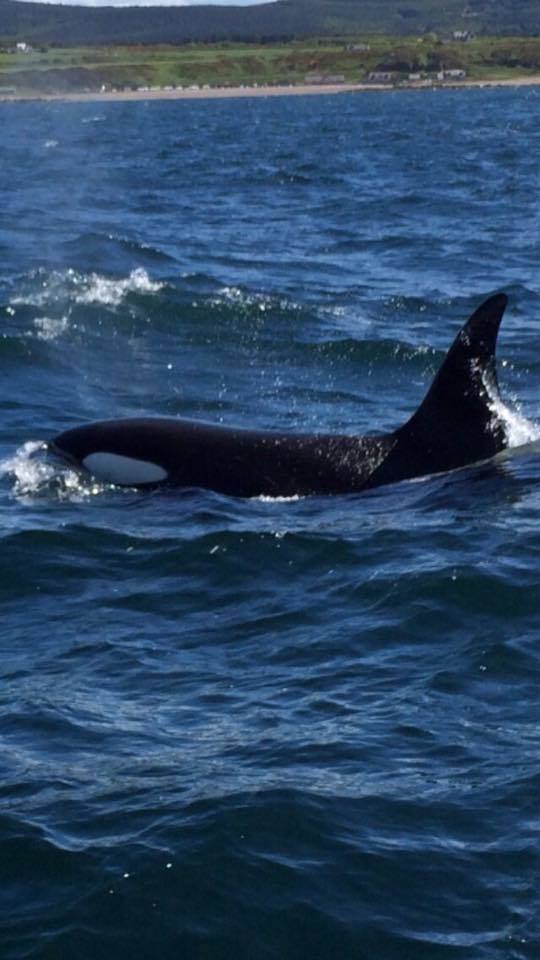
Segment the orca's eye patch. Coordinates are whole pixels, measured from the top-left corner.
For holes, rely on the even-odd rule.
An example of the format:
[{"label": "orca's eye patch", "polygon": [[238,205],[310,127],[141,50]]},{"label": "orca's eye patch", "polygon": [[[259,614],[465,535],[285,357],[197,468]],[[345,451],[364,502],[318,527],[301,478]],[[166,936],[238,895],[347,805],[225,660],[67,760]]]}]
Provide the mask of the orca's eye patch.
[{"label": "orca's eye patch", "polygon": [[135,485],[159,483],[166,480],[168,476],[167,471],[160,466],[151,462],[106,452],[95,452],[85,456],[81,463],[90,473],[102,480],[120,485]]}]

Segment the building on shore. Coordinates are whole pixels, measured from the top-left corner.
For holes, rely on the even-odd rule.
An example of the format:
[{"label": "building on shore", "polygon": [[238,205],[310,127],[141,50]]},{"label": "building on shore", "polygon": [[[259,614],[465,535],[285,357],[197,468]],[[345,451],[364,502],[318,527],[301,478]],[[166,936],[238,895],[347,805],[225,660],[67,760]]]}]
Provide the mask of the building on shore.
[{"label": "building on shore", "polygon": [[467,75],[465,70],[461,69],[449,69],[447,70],[443,70],[438,72],[436,76],[438,80],[442,81],[447,80],[465,80]]},{"label": "building on shore", "polygon": [[394,75],[392,72],[382,71],[373,71],[368,74],[367,81],[373,83],[392,83],[394,80]]}]

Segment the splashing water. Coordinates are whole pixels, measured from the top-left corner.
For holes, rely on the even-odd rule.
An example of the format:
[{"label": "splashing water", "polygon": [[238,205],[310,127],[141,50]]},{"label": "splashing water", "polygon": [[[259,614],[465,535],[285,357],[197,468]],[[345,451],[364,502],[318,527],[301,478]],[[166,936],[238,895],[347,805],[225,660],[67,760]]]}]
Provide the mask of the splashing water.
[{"label": "splashing water", "polygon": [[137,268],[130,273],[128,277],[122,280],[111,279],[95,274],[90,274],[88,287],[76,296],[76,302],[83,304],[101,303],[107,305],[117,306],[130,293],[155,293],[162,289],[163,284],[150,279],[146,271],[142,268]]},{"label": "splashing water", "polygon": [[528,419],[517,409],[512,409],[507,406],[499,399],[493,406],[496,413],[503,422],[507,436],[509,448],[521,447],[532,443],[540,439],[540,427],[536,424]]},{"label": "splashing water", "polygon": [[98,483],[87,477],[83,477],[74,470],[60,467],[39,456],[46,453],[47,445],[39,441],[27,441],[10,457],[0,462],[0,479],[11,476],[14,480],[12,492],[17,499],[24,500],[43,495],[53,494],[61,500],[69,500],[75,502],[100,494],[112,488],[108,485]]},{"label": "splashing water", "polygon": [[489,380],[484,380],[484,386],[488,395],[490,408],[494,416],[503,423],[508,447],[513,448],[524,446],[540,439],[540,426],[529,420],[522,414],[518,407],[512,408],[506,405]]},{"label": "splashing water", "polygon": [[38,290],[32,289],[11,299],[11,305],[16,306],[20,304],[42,307],[48,306],[71,299],[76,303],[85,305],[98,304],[109,306],[118,306],[131,293],[153,294],[158,292],[164,287],[163,283],[152,280],[144,268],[135,268],[126,278],[110,278],[97,273],[83,274],[71,268],[63,271],[52,271],[44,280],[39,272],[31,276],[32,286],[37,280],[39,284]]}]

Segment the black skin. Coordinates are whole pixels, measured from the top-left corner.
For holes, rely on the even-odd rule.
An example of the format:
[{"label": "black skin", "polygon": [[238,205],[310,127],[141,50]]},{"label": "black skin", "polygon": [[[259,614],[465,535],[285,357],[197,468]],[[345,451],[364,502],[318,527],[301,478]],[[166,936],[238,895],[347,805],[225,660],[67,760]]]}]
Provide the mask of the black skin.
[{"label": "black skin", "polygon": [[274,496],[350,493],[429,474],[445,472],[494,456],[507,445],[504,424],[493,408],[498,396],[495,360],[496,337],[508,298],[502,293],[485,300],[459,332],[419,409],[405,424],[388,435],[370,436],[288,434],[222,427],[194,421],[159,418],[139,418],[98,422],[66,431],[53,440],[50,448],[72,463],[79,464],[91,453],[106,452],[162,465],[168,474],[167,483],[185,487],[200,487],[235,496],[248,497],[264,494]]}]

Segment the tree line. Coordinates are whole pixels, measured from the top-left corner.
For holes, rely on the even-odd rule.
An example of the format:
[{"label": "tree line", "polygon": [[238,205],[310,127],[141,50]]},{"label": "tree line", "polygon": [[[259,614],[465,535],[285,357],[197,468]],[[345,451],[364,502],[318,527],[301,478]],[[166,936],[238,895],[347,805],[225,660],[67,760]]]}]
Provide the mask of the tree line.
[{"label": "tree line", "polygon": [[317,36],[326,37],[378,33],[401,35],[423,34],[430,31],[471,30],[477,34],[540,35],[540,0],[448,0],[443,4],[438,0],[279,0],[250,7],[220,6],[160,7],[118,7],[96,8],[0,0],[0,39],[41,44],[75,45],[106,44],[217,42],[272,42]]}]

